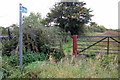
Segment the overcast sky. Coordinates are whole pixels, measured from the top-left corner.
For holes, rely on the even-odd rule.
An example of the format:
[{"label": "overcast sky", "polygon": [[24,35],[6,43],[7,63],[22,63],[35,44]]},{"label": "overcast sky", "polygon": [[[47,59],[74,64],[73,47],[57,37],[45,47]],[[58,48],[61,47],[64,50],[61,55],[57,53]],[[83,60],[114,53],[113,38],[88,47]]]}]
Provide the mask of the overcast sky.
[{"label": "overcast sky", "polygon": [[[18,24],[19,22],[19,3],[22,3],[23,6],[28,8],[28,13],[26,14],[22,14],[25,15],[29,15],[30,12],[34,12],[36,13],[38,12],[42,14],[42,18],[43,16],[44,18],[48,11],[49,13],[49,8],[50,8],[54,5],[57,0],[0,0],[0,26],[2,26],[6,27],[12,24]],[[92,8],[90,9],[94,11],[91,13],[95,16],[91,20],[95,22],[99,25],[103,25],[107,28],[112,29],[118,29],[118,1],[120,0],[80,0],[78,1],[83,1],[87,4],[86,7],[88,8]]]}]

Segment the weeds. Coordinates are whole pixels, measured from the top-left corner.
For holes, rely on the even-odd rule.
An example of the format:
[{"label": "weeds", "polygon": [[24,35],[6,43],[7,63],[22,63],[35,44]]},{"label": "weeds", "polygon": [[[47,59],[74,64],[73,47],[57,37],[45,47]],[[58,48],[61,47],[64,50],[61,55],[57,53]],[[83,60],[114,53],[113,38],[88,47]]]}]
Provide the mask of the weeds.
[{"label": "weeds", "polygon": [[[117,67],[118,66],[117,63],[110,62],[110,63],[105,66],[102,65],[107,63],[100,62],[102,61],[100,59],[98,60],[94,58],[95,59],[89,58],[85,58],[85,56],[76,56],[78,57],[73,59],[75,60],[71,61],[71,58],[73,57],[69,56],[69,58],[67,58],[64,60],[55,64],[56,63],[51,63],[44,61],[40,62],[42,61],[37,61],[30,64],[23,69],[23,73],[21,70],[20,73],[17,73],[16,71],[10,76],[8,77],[10,78],[14,78],[18,77],[23,78],[118,78]],[[105,60],[103,60],[107,62],[109,61]]]}]

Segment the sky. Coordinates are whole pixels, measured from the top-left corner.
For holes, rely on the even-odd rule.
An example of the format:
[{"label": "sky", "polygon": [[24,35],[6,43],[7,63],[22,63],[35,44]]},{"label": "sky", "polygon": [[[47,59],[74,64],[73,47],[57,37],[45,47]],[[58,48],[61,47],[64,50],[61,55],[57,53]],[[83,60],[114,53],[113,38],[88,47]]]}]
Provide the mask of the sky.
[{"label": "sky", "polygon": [[[37,13],[37,12],[41,13],[42,17],[45,17],[48,12],[49,12],[51,7],[59,0],[0,0],[0,26],[7,27],[13,24],[19,24],[19,3],[23,3],[21,4],[28,9],[28,13],[23,13],[24,16],[28,16],[30,12],[34,12]],[[92,18],[92,21],[97,23],[98,25],[102,25],[109,29],[118,29],[118,4],[119,0],[80,0],[78,1],[82,1],[86,3],[86,6],[84,7],[91,8],[91,10],[92,10],[94,11],[90,13],[94,15]]]}]

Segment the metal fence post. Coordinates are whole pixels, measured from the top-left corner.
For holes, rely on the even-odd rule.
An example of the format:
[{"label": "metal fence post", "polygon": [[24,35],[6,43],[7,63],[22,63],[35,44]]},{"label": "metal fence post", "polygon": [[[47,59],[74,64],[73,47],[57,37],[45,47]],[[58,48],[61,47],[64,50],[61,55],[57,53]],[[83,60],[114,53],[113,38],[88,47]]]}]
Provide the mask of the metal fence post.
[{"label": "metal fence post", "polygon": [[109,38],[108,36],[107,45],[107,54],[109,54]]},{"label": "metal fence post", "polygon": [[23,39],[22,34],[22,4],[19,4],[19,11],[20,9],[19,14],[19,20],[20,18],[19,25],[19,48],[20,60],[20,68],[22,68],[22,62],[23,64],[22,56],[23,55],[22,52],[23,54],[22,48],[23,44],[22,46],[22,37]]},{"label": "metal fence post", "polygon": [[72,36],[73,40],[73,55],[75,55],[76,57],[77,53],[77,39],[78,35],[74,35]]}]

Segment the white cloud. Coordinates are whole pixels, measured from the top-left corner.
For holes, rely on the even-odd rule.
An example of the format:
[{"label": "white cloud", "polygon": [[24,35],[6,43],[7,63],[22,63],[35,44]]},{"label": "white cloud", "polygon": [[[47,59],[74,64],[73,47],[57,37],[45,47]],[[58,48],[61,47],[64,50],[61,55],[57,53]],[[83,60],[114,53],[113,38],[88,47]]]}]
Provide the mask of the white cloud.
[{"label": "white cloud", "polygon": [[91,8],[93,10],[92,14],[93,12],[94,16],[92,19],[94,19],[92,20],[98,23],[99,25],[103,25],[108,28],[117,29],[118,27],[118,0],[83,0],[87,3],[87,7]]},{"label": "white cloud", "polygon": [[[51,5],[54,5],[56,1],[59,1],[57,0],[47,0],[49,1],[43,0],[0,0],[0,26],[4,26],[6,27],[14,23],[19,23],[19,3],[21,2],[23,5],[24,6],[28,8],[28,12],[30,12],[26,14],[28,15],[31,12],[38,12],[42,14],[42,16],[44,16],[49,12],[49,8],[53,6]],[[118,0],[81,0],[79,1],[83,1],[87,3],[87,5],[86,6],[92,10],[93,10],[92,14],[94,14],[93,21],[94,21],[100,25],[103,25],[108,28],[117,29],[118,27]],[[26,15],[25,13],[24,15]]]}]

